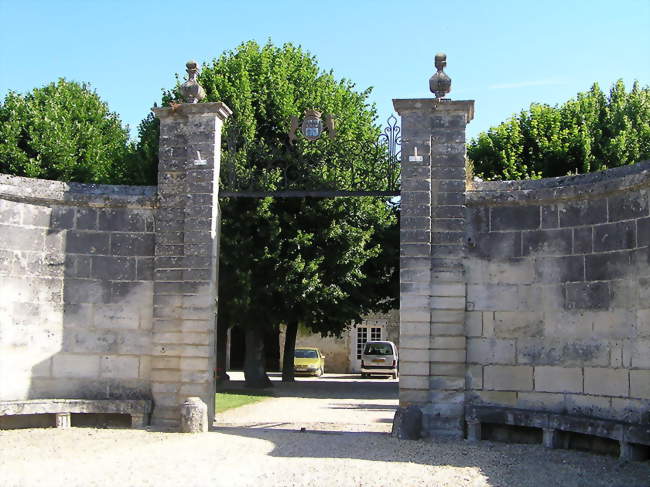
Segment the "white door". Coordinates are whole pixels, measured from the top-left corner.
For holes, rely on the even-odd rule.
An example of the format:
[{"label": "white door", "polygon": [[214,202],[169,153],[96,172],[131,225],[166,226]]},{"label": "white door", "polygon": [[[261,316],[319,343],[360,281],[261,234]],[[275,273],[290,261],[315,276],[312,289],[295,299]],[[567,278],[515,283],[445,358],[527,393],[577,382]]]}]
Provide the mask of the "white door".
[{"label": "white door", "polygon": [[360,373],[361,369],[361,356],[365,345],[367,341],[381,340],[384,335],[384,328],[387,324],[387,320],[364,320],[363,322],[350,330],[352,337],[350,341],[351,346],[350,355],[350,373]]}]

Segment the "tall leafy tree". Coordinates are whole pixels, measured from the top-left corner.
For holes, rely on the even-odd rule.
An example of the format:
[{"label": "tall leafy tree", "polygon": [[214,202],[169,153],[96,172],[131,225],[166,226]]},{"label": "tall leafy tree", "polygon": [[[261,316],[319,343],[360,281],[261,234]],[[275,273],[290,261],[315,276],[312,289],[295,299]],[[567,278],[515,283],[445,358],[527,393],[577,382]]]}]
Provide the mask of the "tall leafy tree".
[{"label": "tall leafy tree", "polygon": [[396,304],[397,292],[398,228],[396,211],[383,201],[370,198],[315,199],[311,198],[266,198],[262,200],[235,199],[230,202],[232,211],[224,211],[221,250],[219,318],[222,322],[242,324],[246,330],[247,354],[245,368],[248,381],[255,385],[268,384],[261,368],[259,335],[265,327],[276,328],[281,322],[287,325],[283,371],[283,380],[293,380],[293,354],[297,329],[300,324],[323,335],[339,335],[353,322],[359,322],[368,311],[388,310]]},{"label": "tall leafy tree", "polygon": [[499,125],[490,129],[471,141],[468,147],[468,155],[473,163],[475,175],[487,179],[522,179],[560,176],[595,171],[635,163],[650,157],[650,87],[641,87],[636,81],[630,91],[626,91],[623,80],[615,82],[607,95],[595,83],[588,92],[579,93],[576,98],[556,107],[540,104],[531,104],[529,110],[525,110]]},{"label": "tall leafy tree", "polygon": [[122,125],[119,119],[88,85],[59,79],[58,81],[33,90],[25,95],[9,92],[0,104],[0,172],[30,177],[68,181],[95,183],[144,183],[146,178],[134,182],[132,175],[128,129]]},{"label": "tall leafy tree", "polygon": [[[289,339],[285,349],[285,380],[292,380],[295,331],[299,323],[324,334],[339,333],[365,312],[393,306],[396,296],[397,245],[398,233],[396,210],[384,200],[375,198],[352,199],[276,198],[250,199],[221,199],[222,217],[219,316],[220,322],[243,327],[246,338],[245,375],[250,386],[270,385],[264,369],[262,336],[264,331],[286,323]],[[230,189],[251,188],[261,190],[294,189],[309,187],[348,189],[386,184],[385,151],[372,151],[380,129],[373,124],[377,114],[367,100],[369,90],[357,91],[351,81],[335,79],[332,73],[320,70],[315,58],[294,45],[275,46],[270,42],[263,46],[248,41],[203,67],[198,79],[207,93],[206,101],[224,101],[233,111],[233,116],[225,123],[222,150],[222,185]],[[317,109],[336,118],[337,136],[333,141],[326,136],[310,143],[301,138],[289,143],[292,116],[301,117],[306,109]],[[177,88],[163,94],[163,104],[169,104],[180,98]]]}]

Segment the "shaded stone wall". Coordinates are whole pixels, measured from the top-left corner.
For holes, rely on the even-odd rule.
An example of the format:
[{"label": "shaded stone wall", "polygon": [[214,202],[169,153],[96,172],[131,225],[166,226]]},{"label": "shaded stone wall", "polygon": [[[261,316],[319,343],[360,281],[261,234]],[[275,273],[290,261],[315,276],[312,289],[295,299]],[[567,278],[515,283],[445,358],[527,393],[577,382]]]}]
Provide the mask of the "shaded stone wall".
[{"label": "shaded stone wall", "polygon": [[467,401],[471,402],[556,411],[641,422],[650,408],[650,161],[635,165],[587,175],[520,182],[479,182],[466,193],[466,237],[468,252],[465,262],[467,289],[466,318],[467,344]]},{"label": "shaded stone wall", "polygon": [[72,184],[0,175],[0,399],[53,398],[147,398],[151,396],[149,380],[153,295],[152,275],[154,240],[154,220],[155,188]]}]

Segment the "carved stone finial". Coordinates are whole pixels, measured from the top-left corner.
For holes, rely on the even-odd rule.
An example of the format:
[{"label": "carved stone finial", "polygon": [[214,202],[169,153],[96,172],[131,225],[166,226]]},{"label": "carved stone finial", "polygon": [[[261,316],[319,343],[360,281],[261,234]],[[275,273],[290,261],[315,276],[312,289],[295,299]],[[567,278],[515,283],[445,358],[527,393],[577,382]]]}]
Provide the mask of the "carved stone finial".
[{"label": "carved stone finial", "polygon": [[198,62],[191,60],[186,63],[186,70],[188,74],[188,80],[180,86],[181,95],[186,103],[196,103],[205,98],[206,95],[204,89],[199,84],[196,79],[199,69]]},{"label": "carved stone finial", "polygon": [[442,98],[451,91],[451,80],[444,70],[447,64],[446,59],[446,54],[442,53],[438,53],[435,57],[435,66],[437,71],[429,80],[430,91],[435,94],[436,98],[438,99]]}]

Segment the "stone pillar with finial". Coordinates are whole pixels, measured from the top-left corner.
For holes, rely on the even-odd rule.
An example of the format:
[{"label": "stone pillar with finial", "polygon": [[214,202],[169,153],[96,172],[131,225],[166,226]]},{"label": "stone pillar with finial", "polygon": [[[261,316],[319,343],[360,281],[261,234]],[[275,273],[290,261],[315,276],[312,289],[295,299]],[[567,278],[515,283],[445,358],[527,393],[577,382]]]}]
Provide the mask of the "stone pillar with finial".
[{"label": "stone pillar with finial", "polygon": [[423,411],[423,436],[463,437],[466,354],[465,326],[465,285],[463,258],[465,253],[464,230],[465,221],[464,198],[466,179],[466,159],[465,130],[474,113],[474,102],[450,100],[444,97],[451,91],[451,80],[444,71],[447,55],[438,53],[435,57],[436,73],[430,78],[430,89],[436,98],[394,99],[394,107],[401,117],[402,139],[400,300],[400,406],[418,405]]},{"label": "stone pillar with finial", "polygon": [[179,428],[181,406],[188,397],[199,397],[208,407],[209,423],[214,419],[215,365],[215,338],[219,228],[218,185],[219,179],[221,127],[232,111],[222,102],[197,103],[205,98],[205,92],[196,79],[199,65],[191,60],[187,65],[188,80],[179,88],[185,102],[153,110],[160,121],[158,184],[159,207],[157,212],[154,269],[154,297],[153,346],[151,362],[151,378],[154,406],[152,424]]}]

